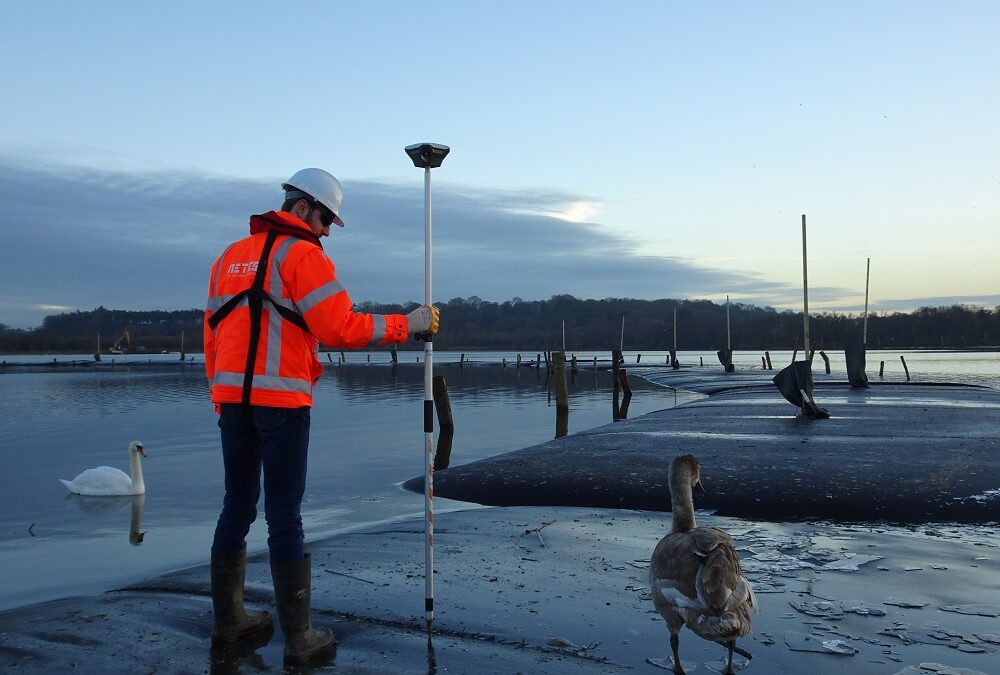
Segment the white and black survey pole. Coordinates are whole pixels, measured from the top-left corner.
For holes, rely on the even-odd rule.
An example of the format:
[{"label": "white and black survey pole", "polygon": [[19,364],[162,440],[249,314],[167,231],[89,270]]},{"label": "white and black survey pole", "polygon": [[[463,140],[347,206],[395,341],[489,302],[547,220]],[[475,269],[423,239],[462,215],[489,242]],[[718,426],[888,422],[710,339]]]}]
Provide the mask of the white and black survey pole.
[{"label": "white and black survey pole", "polygon": [[[433,420],[434,413],[433,392],[433,351],[432,334],[428,332],[415,337],[424,340],[424,383],[425,387],[424,404],[424,470],[425,538],[425,616],[429,630],[434,617],[433,566]],[[440,166],[450,151],[449,146],[433,143],[417,143],[404,148],[416,167],[424,169],[425,265],[424,305],[432,306],[432,229],[431,206],[431,169]]]}]

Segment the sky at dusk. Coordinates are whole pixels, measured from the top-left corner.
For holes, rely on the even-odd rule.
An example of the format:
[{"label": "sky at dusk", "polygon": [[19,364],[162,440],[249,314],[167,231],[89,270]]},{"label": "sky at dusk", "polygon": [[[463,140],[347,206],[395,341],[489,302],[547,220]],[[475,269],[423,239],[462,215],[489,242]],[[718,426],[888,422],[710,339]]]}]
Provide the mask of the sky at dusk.
[{"label": "sky at dusk", "polygon": [[34,328],[46,314],[88,309],[186,309],[204,306],[209,265],[226,245],[247,233],[247,216],[281,206],[280,183],[301,167],[318,166],[333,172],[344,184],[343,228],[323,243],[354,301],[419,302],[423,291],[423,180],[401,148],[425,140],[451,145],[452,153],[434,175],[434,298],[543,299],[550,296],[712,299],[802,309],[801,215],[808,217],[810,310],[857,312],[863,308],[866,258],[871,258],[871,310],[884,312],[958,303],[1000,306],[1000,87],[998,83],[1000,2],[553,2],[379,2],[223,3],[45,2],[8,4],[0,28],[0,234],[0,325]]}]

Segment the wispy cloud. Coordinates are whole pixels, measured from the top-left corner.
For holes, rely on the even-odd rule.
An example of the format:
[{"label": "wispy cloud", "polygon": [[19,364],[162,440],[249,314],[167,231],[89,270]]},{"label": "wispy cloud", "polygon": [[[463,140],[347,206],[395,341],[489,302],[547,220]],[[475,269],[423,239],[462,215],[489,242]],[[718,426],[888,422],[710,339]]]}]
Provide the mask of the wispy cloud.
[{"label": "wispy cloud", "polygon": [[[84,167],[32,164],[19,157],[0,155],[0,228],[6,243],[0,250],[6,288],[0,303],[0,324],[31,327],[53,310],[90,309],[99,305],[125,309],[177,309],[203,306],[209,266],[223,248],[247,233],[247,216],[279,206],[281,177],[257,180],[234,179],[183,171],[119,172]],[[779,306],[795,302],[800,292],[795,286],[698,264],[682,258],[641,255],[638,245],[608,225],[587,221],[596,202],[590,197],[555,191],[502,191],[464,187],[437,187],[434,202],[434,286],[436,300],[475,295],[490,300],[545,298],[563,292],[583,298],[719,297],[729,293],[743,302]],[[344,228],[324,243],[353,299],[390,302],[422,300],[423,254],[423,186],[345,180]],[[843,297],[842,289],[810,289],[817,299]]]}]

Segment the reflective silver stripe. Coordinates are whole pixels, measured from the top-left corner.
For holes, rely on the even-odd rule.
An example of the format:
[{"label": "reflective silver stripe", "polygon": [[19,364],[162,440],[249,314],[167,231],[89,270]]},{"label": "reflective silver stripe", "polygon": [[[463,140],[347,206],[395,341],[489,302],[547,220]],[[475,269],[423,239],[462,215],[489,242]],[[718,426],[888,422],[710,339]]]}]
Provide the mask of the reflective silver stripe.
[{"label": "reflective silver stripe", "polygon": [[212,286],[210,290],[210,296],[215,294],[224,265],[224,261],[231,248],[239,242],[235,242],[227,247],[219,257],[217,260],[217,264],[215,278],[213,279]]},{"label": "reflective silver stripe", "polygon": [[280,270],[292,245],[299,240],[294,237],[286,235],[284,239],[274,247],[271,256],[271,275],[269,289],[268,293],[272,298],[277,299],[282,297],[283,284],[283,280],[280,274]]},{"label": "reflective silver stripe", "polygon": [[371,342],[379,342],[385,337],[386,331],[386,321],[383,315],[372,314],[373,322],[373,333]]},{"label": "reflective silver stripe", "polygon": [[[311,394],[312,390],[312,385],[311,381],[294,378],[255,374],[253,382],[254,389],[260,388],[272,390]],[[216,371],[212,384],[242,387],[245,375],[241,372]]]},{"label": "reflective silver stripe", "polygon": [[304,314],[317,305],[327,299],[345,290],[343,286],[338,280],[335,279],[325,284],[324,284],[307,294],[296,303],[300,313]]},{"label": "reflective silver stripe", "polygon": [[[223,305],[234,297],[234,295],[224,295],[222,296],[215,296],[209,298],[207,309],[212,312],[217,312]],[[237,306],[238,307],[246,306],[249,303],[245,297]]]},{"label": "reflective silver stripe", "polygon": [[[278,377],[281,357],[281,344],[283,319],[277,310],[272,308],[267,311],[268,316],[267,325],[267,337],[264,375]],[[256,385],[256,375],[254,382]]]}]

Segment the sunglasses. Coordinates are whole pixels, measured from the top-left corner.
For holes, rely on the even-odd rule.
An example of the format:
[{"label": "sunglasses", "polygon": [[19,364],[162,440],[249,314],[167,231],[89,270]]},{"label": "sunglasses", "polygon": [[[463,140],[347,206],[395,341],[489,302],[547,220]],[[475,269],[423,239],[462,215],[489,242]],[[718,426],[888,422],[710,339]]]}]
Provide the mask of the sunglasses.
[{"label": "sunglasses", "polygon": [[335,214],[319,202],[317,201],[312,201],[312,207],[318,211],[321,224],[324,228],[328,228],[332,226],[335,216]]}]

